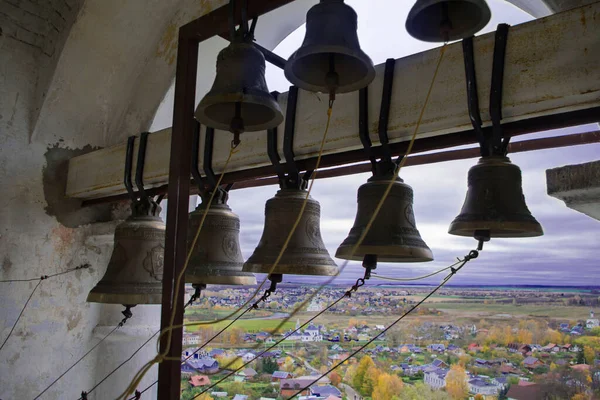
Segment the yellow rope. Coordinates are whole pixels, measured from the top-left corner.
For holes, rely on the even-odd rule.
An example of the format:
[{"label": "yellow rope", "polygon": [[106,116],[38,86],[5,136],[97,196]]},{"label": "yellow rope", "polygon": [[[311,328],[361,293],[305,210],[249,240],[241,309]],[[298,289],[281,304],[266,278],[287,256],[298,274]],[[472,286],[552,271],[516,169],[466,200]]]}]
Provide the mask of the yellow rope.
[{"label": "yellow rope", "polygon": [[[269,273],[272,273],[279,262],[291,238],[301,219],[305,207],[308,201],[317,173],[322,157],[322,155],[330,124],[332,113],[332,103],[327,112],[327,120],[323,136],[321,142],[315,167],[302,207],[293,227],[286,240],[282,249]],[[302,304],[290,313],[277,327],[272,330],[272,334],[278,331],[285,323],[302,309],[308,300],[305,300]],[[185,323],[184,326],[210,325],[216,322],[213,321],[211,322],[193,322]],[[228,367],[237,361],[241,357],[237,357],[221,369],[228,369]],[[309,297],[310,301],[323,286]],[[250,349],[252,350],[257,349],[261,345],[258,344]],[[241,310],[244,306],[242,306],[232,314],[235,314]],[[267,279],[262,282],[261,286],[265,283]]]},{"label": "yellow rope", "polygon": [[[440,54],[433,77],[420,113],[412,136],[406,152],[395,172],[394,177],[388,185],[372,216],[356,244],[353,247],[349,257],[352,257],[368,233],[389,194],[394,183],[394,179],[398,177],[401,170],[406,162],[407,157],[411,152],[435,82],[447,44],[444,44],[441,49]],[[327,111],[328,117],[315,168],[315,173],[312,178],[299,214],[276,260],[268,274],[269,275],[274,271],[281,259],[300,221],[309,198],[320,163],[324,146],[330,123],[332,111],[332,104]],[[212,324],[228,319],[242,310],[258,293],[268,279],[268,275],[259,286],[251,298],[240,307],[229,315],[223,318],[206,323],[202,323],[196,322],[173,326],[176,304],[174,307],[170,324],[168,330],[169,334],[167,350],[170,346],[172,335],[171,330],[184,326]],[[122,397],[125,397],[133,392],[149,368],[155,363],[160,362],[165,359],[166,353],[160,354],[148,363],[150,366],[144,371],[139,378],[134,380]],[[176,288],[179,287],[180,281],[189,261],[190,253],[188,254],[184,268],[178,279]],[[193,242],[195,244],[204,220],[204,217],[200,225]],[[233,148],[227,161],[227,163],[233,154]],[[294,310],[292,315],[298,313],[299,309]],[[219,184],[223,176],[223,173],[219,180]],[[292,317],[288,316],[285,321]]]},{"label": "yellow rope", "polygon": [[351,252],[348,258],[351,259],[354,254],[365,238],[379,213],[395,182],[395,180],[399,175],[400,171],[406,163],[408,157],[411,153],[419,129],[436,80],[443,57],[445,52],[446,44],[441,47],[439,58],[423,105],[420,112],[415,128],[406,152],[394,174],[394,178],[391,179],[386,189],[373,214],[358,240],[351,250]]},{"label": "yellow rope", "polygon": [[[162,330],[157,341],[158,344],[163,334],[168,333],[167,344],[163,353],[160,353],[141,368],[125,391],[117,398],[124,398],[133,393],[149,369],[156,363],[162,362],[165,358],[171,346],[172,336],[172,331],[178,327],[173,326],[178,304],[174,301],[168,327]],[[177,300],[181,284],[191,258],[192,252],[195,247],[215,195],[217,193],[225,172],[232,157],[237,151],[237,146],[232,146],[222,172],[210,197],[195,235],[187,253],[185,262],[181,271],[177,277],[173,298]]]}]

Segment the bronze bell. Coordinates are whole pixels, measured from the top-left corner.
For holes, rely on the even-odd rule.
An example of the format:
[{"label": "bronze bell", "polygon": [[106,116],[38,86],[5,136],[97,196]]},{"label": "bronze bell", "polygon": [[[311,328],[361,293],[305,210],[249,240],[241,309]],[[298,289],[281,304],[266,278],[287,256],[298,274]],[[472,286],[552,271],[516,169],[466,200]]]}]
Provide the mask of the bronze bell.
[{"label": "bronze bell", "polygon": [[132,203],[132,214],[127,220],[116,227],[113,252],[106,271],[103,277],[88,295],[87,301],[92,302],[131,305],[142,304],[160,304],[162,300],[162,282],[164,263],[165,224],[159,217],[161,207],[151,199],[143,199]]},{"label": "bronze bell", "polygon": [[406,25],[407,32],[416,39],[428,42],[445,42],[463,39],[472,36],[485,27],[491,18],[491,12],[485,0],[417,0],[408,14]]},{"label": "bronze bell", "polygon": [[332,276],[339,273],[338,267],[331,258],[323,242],[320,231],[320,206],[318,202],[309,197],[302,217],[283,255],[275,269],[270,272],[297,218],[306,195],[306,190],[292,188],[279,190],[275,196],[267,201],[265,211],[265,225],[262,237],[254,252],[244,265],[243,271],[260,273],[283,274]]},{"label": "bronze bell", "polygon": [[383,196],[391,180],[396,175],[390,174],[374,176],[359,188],[357,197],[358,207],[356,218],[354,224],[348,236],[337,249],[336,257],[349,260],[364,260],[373,254],[377,261],[388,262],[424,262],[433,260],[432,252],[422,239],[416,225],[413,209],[413,189],[399,178],[395,178],[393,185],[381,209],[363,240],[352,253],[379,202]]},{"label": "bronze bell", "polygon": [[217,129],[240,133],[247,131],[258,131],[277,127],[283,120],[283,115],[278,104],[269,92],[265,78],[265,58],[261,51],[257,49],[251,41],[247,41],[238,38],[219,53],[217,60],[217,71],[213,86],[200,102],[195,113],[196,119],[207,126]]},{"label": "bronze bell", "polygon": [[454,235],[475,237],[480,236],[491,238],[531,237],[543,235],[542,227],[530,212],[526,204],[522,188],[521,168],[511,162],[509,158],[502,156],[489,156],[480,158],[479,162],[468,171],[468,190],[461,212],[450,225],[449,233]]},{"label": "bronze bell", "polygon": [[[213,202],[209,209],[190,259],[186,272],[185,282],[195,284],[251,285],[257,283],[253,273],[241,272],[244,262],[239,242],[240,219],[230,208],[226,203],[219,203]],[[202,202],[189,216],[188,231],[188,246],[192,243],[204,214],[206,210],[206,202]]]},{"label": "bronze bell", "polygon": [[302,46],[290,56],[285,66],[285,76],[293,84],[307,91],[329,93],[342,93],[351,92],[365,87],[376,77],[372,61],[360,48],[357,32],[357,15],[353,9],[341,0],[322,0],[319,4],[314,6],[308,11],[306,19],[306,33]]}]

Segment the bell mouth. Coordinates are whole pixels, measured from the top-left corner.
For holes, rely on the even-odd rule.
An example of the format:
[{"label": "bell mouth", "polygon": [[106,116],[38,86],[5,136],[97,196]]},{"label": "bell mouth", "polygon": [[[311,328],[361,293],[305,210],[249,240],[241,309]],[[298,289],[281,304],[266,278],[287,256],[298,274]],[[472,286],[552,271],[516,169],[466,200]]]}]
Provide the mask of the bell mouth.
[{"label": "bell mouth", "polygon": [[185,279],[185,283],[198,284],[223,285],[256,285],[256,279],[254,275],[250,273],[238,272],[236,270],[235,274],[229,275],[222,274],[220,275],[194,275],[186,274]]},{"label": "bell mouth", "polygon": [[219,130],[230,131],[232,118],[235,114],[236,103],[241,103],[241,117],[243,121],[244,131],[248,132],[266,130],[280,125],[283,121],[283,115],[280,110],[278,103],[273,99],[265,99],[264,96],[260,96],[249,94],[239,95],[224,95],[213,96],[210,102],[201,102],[198,107],[195,114],[197,120],[206,125]]},{"label": "bell mouth", "polygon": [[369,85],[375,77],[375,71],[371,60],[363,51],[349,51],[347,47],[335,46],[308,46],[300,49],[290,57],[285,66],[284,72],[287,79],[292,83],[302,89],[309,91],[326,93],[330,90],[326,80],[327,75],[330,70],[330,54],[334,54],[335,60],[336,72],[339,78],[338,86],[334,92],[339,93],[346,93],[356,91]]},{"label": "bell mouth", "polygon": [[452,221],[448,232],[453,235],[468,237],[474,237],[475,231],[482,230],[488,230],[490,233],[490,238],[516,238],[537,237],[543,235],[543,230],[540,224],[536,221],[508,221],[498,222],[492,221],[488,222],[482,221],[467,222],[459,221]]},{"label": "bell mouth", "polygon": [[402,247],[396,246],[392,247],[388,246],[364,246],[360,245],[352,255],[353,246],[340,246],[337,251],[335,257],[342,259],[356,261],[362,261],[366,255],[373,254],[377,255],[377,262],[407,263],[418,262],[429,262],[434,260],[432,252],[429,248]]},{"label": "bell mouth", "polygon": [[287,275],[302,275],[325,276],[336,276],[340,273],[339,269],[333,260],[331,260],[331,264],[326,264],[304,265],[296,263],[282,264],[280,262],[272,272],[273,263],[269,264],[249,262],[245,262],[243,270],[244,272],[265,273]]},{"label": "bell mouth", "polygon": [[[87,297],[86,301],[94,303],[115,304],[142,305],[162,304],[162,283],[158,282],[155,284],[149,284],[133,283],[130,285],[121,285],[115,286],[114,284],[98,285],[91,290]],[[133,290],[142,292],[144,293],[131,293]]]}]

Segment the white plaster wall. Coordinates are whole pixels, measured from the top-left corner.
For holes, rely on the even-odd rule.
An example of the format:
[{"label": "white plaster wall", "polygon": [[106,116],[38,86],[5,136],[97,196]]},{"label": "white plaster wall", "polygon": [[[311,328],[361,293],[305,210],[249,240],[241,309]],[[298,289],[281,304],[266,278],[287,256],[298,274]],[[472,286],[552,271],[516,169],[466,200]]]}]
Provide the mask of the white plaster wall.
[{"label": "white plaster wall", "polygon": [[[30,123],[30,112],[35,103],[35,85],[38,74],[39,50],[5,36],[0,38],[0,192],[3,196],[3,204],[0,208],[0,279],[28,278],[58,272],[87,261],[93,266],[90,270],[73,273],[44,281],[34,296],[10,339],[0,353],[0,398],[7,400],[33,398],[46,382],[50,381],[66,368],[72,360],[82,354],[92,338],[92,330],[96,324],[98,310],[85,302],[86,293],[102,273],[107,261],[107,253],[95,248],[83,246],[83,240],[90,227],[75,229],[66,228],[45,213],[42,175],[47,147],[44,143],[29,143]],[[35,284],[36,283],[0,283],[0,338],[4,339]],[[96,362],[92,356],[44,398],[49,399],[77,398],[77,392],[91,383],[90,370]]]}]

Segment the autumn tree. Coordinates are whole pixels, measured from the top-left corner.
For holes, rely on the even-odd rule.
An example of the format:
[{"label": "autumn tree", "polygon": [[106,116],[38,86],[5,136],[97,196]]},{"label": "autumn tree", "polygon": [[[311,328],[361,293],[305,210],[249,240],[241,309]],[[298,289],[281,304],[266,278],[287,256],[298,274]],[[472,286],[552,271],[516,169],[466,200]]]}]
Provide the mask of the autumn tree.
[{"label": "autumn tree", "polygon": [[467,377],[465,369],[459,365],[453,365],[450,369],[446,376],[446,390],[454,400],[462,400],[468,396],[469,390],[467,381]]},{"label": "autumn tree", "polygon": [[378,382],[378,378],[381,374],[381,371],[377,367],[373,365],[368,368],[365,374],[362,385],[358,390],[365,396],[371,396]]},{"label": "autumn tree", "polygon": [[594,361],[595,357],[595,352],[593,348],[589,346],[584,346],[583,350],[584,356],[586,363],[592,365]]},{"label": "autumn tree", "polygon": [[372,396],[372,400],[387,400],[391,399],[399,394],[403,386],[403,382],[398,376],[385,373],[383,373],[378,376],[376,385],[373,391]]},{"label": "autumn tree", "polygon": [[365,376],[369,368],[375,366],[373,360],[368,356],[364,356],[360,361],[352,380],[352,385],[356,390],[361,391],[365,378]]},{"label": "autumn tree", "polygon": [[337,387],[341,383],[342,379],[340,375],[335,371],[334,371],[329,374],[329,378],[332,385]]},{"label": "autumn tree", "polygon": [[356,374],[357,368],[357,366],[355,365],[350,365],[346,370],[343,379],[344,381],[352,385],[353,385],[353,381]]}]

